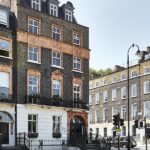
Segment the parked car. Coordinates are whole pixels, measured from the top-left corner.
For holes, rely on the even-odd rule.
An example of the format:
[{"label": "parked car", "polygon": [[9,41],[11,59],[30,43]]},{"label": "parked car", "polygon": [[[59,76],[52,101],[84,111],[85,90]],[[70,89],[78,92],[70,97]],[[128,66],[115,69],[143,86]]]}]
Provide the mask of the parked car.
[{"label": "parked car", "polygon": [[[120,147],[128,147],[128,137],[120,137]],[[133,148],[137,146],[137,144],[134,138],[131,136],[130,138],[131,148]],[[118,147],[118,137],[115,137],[112,141],[112,147]]]}]

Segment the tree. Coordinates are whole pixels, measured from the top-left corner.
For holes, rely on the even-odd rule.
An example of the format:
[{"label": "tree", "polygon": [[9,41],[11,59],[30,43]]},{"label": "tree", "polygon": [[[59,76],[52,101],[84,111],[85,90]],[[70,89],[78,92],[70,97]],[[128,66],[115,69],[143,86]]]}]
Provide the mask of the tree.
[{"label": "tree", "polygon": [[89,76],[90,80],[94,78],[96,78],[110,73],[113,71],[111,68],[103,69],[95,70],[97,69],[90,68],[89,71]]}]

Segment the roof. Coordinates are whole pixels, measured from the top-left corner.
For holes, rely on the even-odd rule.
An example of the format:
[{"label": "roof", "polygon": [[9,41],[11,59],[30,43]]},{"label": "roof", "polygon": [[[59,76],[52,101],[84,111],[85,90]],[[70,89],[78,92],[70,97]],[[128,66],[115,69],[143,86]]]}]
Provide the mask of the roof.
[{"label": "roof", "polygon": [[[74,8],[72,3],[68,1],[65,5],[64,3],[60,8],[58,5],[58,12],[59,16],[57,17],[64,19],[66,18],[64,18],[65,14],[64,16],[64,10],[63,12],[64,8],[67,8],[73,11],[74,9]],[[41,12],[45,14],[49,14],[49,5],[48,5],[51,0],[46,0],[48,1],[41,0]],[[22,5],[22,6],[27,8],[31,8],[31,0],[20,0],[20,5]],[[73,19],[72,23],[78,24],[73,14]],[[58,1],[57,1],[58,3],[60,2]]]}]

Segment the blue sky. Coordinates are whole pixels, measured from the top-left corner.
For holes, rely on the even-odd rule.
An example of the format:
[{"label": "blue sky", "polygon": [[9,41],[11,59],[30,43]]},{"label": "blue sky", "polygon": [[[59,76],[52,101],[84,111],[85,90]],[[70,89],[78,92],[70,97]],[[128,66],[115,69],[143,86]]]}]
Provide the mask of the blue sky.
[{"label": "blue sky", "polygon": [[[75,8],[74,13],[78,23],[90,27],[90,46],[91,52],[90,67],[97,69],[113,68],[116,65],[118,65],[126,63],[127,52],[128,48],[132,45],[132,43],[138,44],[141,50],[146,50],[146,46],[150,46],[150,9],[149,11],[150,4],[150,0],[70,0],[73,4]],[[130,61],[138,58],[134,55],[137,50],[136,48],[132,48],[130,52]],[[60,0],[60,5],[67,2],[67,0]]]}]

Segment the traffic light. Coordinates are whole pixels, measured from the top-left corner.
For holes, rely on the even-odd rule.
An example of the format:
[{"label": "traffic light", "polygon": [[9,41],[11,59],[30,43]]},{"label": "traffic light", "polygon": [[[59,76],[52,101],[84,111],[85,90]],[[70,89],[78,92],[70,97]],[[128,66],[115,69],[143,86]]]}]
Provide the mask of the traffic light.
[{"label": "traffic light", "polygon": [[114,115],[113,118],[113,124],[114,126],[118,126],[119,124],[119,119],[118,115]]},{"label": "traffic light", "polygon": [[134,123],[134,127],[137,128],[138,128],[138,120],[135,120]]},{"label": "traffic light", "polygon": [[120,119],[120,126],[124,126],[124,119]]},{"label": "traffic light", "polygon": [[140,121],[139,125],[140,123],[139,127],[142,128],[144,127],[144,125],[143,121]]}]

